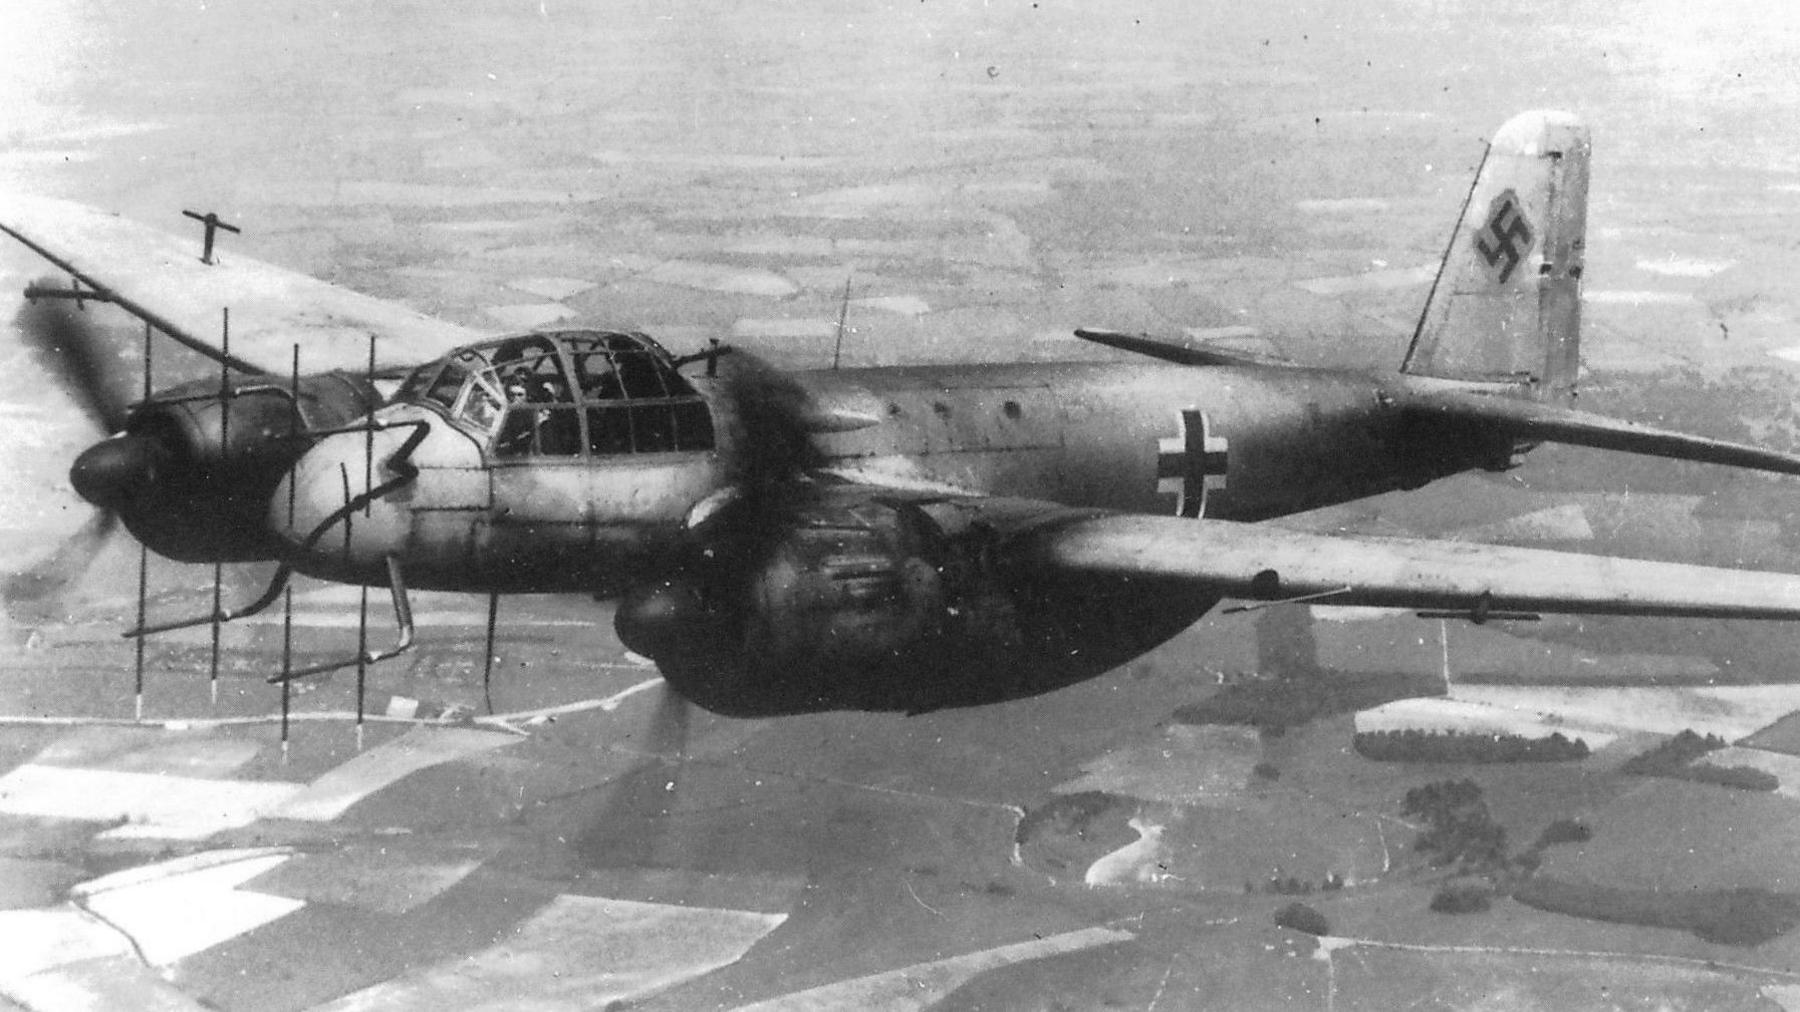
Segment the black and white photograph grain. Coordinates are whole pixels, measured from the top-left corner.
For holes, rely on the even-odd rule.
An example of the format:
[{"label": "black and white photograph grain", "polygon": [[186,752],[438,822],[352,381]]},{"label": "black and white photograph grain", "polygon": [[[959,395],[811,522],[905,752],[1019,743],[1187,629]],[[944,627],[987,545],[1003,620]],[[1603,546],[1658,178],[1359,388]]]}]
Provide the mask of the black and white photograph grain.
[{"label": "black and white photograph grain", "polygon": [[132,0],[6,0],[0,7],[0,1012],[983,1012],[1800,1010],[1800,9],[1785,0],[1265,0]]}]

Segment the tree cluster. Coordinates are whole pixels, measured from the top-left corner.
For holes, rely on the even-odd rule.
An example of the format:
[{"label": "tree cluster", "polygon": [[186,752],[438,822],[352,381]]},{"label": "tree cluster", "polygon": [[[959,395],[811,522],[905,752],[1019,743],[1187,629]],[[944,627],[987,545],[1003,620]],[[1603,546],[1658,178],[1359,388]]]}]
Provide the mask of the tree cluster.
[{"label": "tree cluster", "polygon": [[1629,759],[1621,767],[1621,771],[1628,774],[1651,776],[1666,776],[1709,752],[1726,747],[1727,741],[1715,734],[1700,735],[1690,729],[1685,729],[1647,751]]},{"label": "tree cluster", "polygon": [[1592,838],[1592,829],[1580,821],[1567,818],[1559,818],[1550,823],[1540,834],[1532,849],[1540,851],[1550,846],[1565,843],[1579,843],[1586,842]]},{"label": "tree cluster", "polygon": [[1291,903],[1275,913],[1274,920],[1277,925],[1317,936],[1324,936],[1330,933],[1329,923],[1321,913],[1310,907],[1300,903]]},{"label": "tree cluster", "polygon": [[1695,760],[1713,751],[1726,747],[1726,740],[1715,734],[1699,735],[1689,728],[1662,742],[1655,747],[1628,760],[1621,767],[1621,771],[1628,774],[1676,779],[1740,789],[1770,791],[1775,790],[1781,785],[1777,777],[1764,771],[1745,766],[1727,767]]},{"label": "tree cluster", "polygon": [[1352,745],[1359,754],[1374,761],[1460,763],[1489,763],[1584,760],[1590,754],[1587,744],[1579,738],[1571,740],[1560,733],[1538,738],[1507,734],[1483,734],[1407,729],[1356,733]]},{"label": "tree cluster", "polygon": [[1424,853],[1435,867],[1455,867],[1467,871],[1500,871],[1506,866],[1506,831],[1490,815],[1478,785],[1467,779],[1458,781],[1438,781],[1409,790],[1403,798],[1402,816],[1422,819],[1427,826],[1414,841],[1414,850]]},{"label": "tree cluster", "polygon": [[1490,908],[1494,890],[1490,884],[1462,882],[1445,885],[1435,893],[1428,907],[1434,912],[1456,914],[1482,912]]},{"label": "tree cluster", "polygon": [[1506,830],[1492,820],[1478,784],[1469,779],[1437,781],[1409,790],[1403,798],[1402,815],[1419,819],[1427,824],[1414,841],[1414,849],[1425,854],[1433,867],[1448,867],[1469,878],[1446,882],[1433,897],[1429,909],[1442,913],[1465,913],[1485,911],[1495,896],[1504,894],[1536,873],[1546,848],[1562,843],[1583,842],[1592,838],[1592,831],[1585,823],[1562,817],[1548,824],[1532,845],[1511,858],[1506,853]]}]

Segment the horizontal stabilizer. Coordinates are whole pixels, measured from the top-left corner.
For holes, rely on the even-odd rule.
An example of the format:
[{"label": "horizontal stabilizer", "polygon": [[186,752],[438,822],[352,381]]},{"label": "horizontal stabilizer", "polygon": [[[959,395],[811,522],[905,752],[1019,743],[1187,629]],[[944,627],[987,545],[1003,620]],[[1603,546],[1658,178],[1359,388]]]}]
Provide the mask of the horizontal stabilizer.
[{"label": "horizontal stabilizer", "polygon": [[1800,617],[1800,576],[1459,542],[1304,533],[1277,526],[1169,516],[1091,514],[1031,528],[1012,545],[1019,563],[1053,572],[1184,579],[1214,587],[1222,596],[1277,601],[1312,596],[1322,603],[1448,611],[1477,620],[1510,612],[1530,612],[1791,620]]},{"label": "horizontal stabilizer", "polygon": [[1249,365],[1276,366],[1294,364],[1285,358],[1238,347],[1222,347],[1218,343],[1189,337],[1178,340],[1158,338],[1143,334],[1134,335],[1116,331],[1082,328],[1074,331],[1075,336],[1091,342],[1182,365],[1194,366]]},{"label": "horizontal stabilizer", "polygon": [[1553,404],[1467,390],[1440,389],[1408,398],[1403,409],[1420,417],[1486,423],[1519,440],[1553,442],[1790,474],[1800,474],[1800,455],[1651,427],[1610,417],[1567,409]]}]

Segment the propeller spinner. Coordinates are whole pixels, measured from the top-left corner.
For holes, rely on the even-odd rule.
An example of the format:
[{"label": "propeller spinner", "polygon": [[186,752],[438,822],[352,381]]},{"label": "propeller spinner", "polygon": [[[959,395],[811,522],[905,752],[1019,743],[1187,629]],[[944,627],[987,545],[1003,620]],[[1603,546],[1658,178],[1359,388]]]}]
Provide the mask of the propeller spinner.
[{"label": "propeller spinner", "polygon": [[104,510],[117,511],[126,507],[154,484],[161,467],[166,467],[169,450],[161,441],[141,436],[122,435],[110,438],[90,447],[78,456],[69,473],[71,485],[83,499]]}]

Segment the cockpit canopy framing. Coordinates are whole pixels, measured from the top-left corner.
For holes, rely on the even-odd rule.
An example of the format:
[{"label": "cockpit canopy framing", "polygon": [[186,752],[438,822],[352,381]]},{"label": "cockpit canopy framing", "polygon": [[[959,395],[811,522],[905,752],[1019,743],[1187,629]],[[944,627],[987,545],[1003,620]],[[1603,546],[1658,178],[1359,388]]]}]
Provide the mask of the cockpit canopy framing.
[{"label": "cockpit canopy framing", "polygon": [[468,346],[413,371],[396,394],[395,401],[430,406],[482,441],[494,458],[544,457],[565,459],[633,454],[711,451],[714,446],[714,425],[707,402],[676,369],[672,355],[642,332],[560,331],[526,334]]}]

